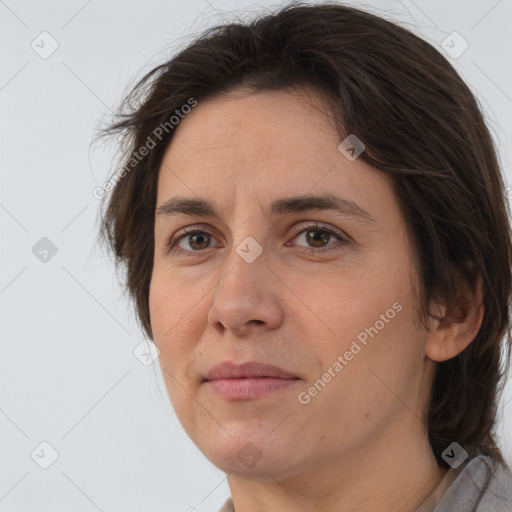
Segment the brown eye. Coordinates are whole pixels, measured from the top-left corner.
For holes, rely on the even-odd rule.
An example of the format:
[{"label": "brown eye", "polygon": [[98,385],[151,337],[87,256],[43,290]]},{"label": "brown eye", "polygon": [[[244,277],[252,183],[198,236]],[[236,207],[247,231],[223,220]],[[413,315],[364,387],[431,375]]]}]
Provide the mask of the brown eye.
[{"label": "brown eye", "polygon": [[211,238],[209,234],[205,233],[200,233],[198,234],[194,234],[188,235],[188,241],[186,236],[184,239],[189,242],[188,243],[191,248],[195,250],[199,250],[207,248],[210,242]]},{"label": "brown eye", "polygon": [[[292,245],[298,246],[300,252],[312,254],[320,254],[338,250],[348,243],[348,239],[340,232],[334,228],[324,227],[315,222],[303,223],[295,228],[296,234]],[[288,242],[286,245],[290,245]]]},{"label": "brown eye", "polygon": [[328,243],[332,235],[326,231],[319,229],[312,229],[306,231],[306,241],[314,247],[322,247]]},{"label": "brown eye", "polygon": [[[312,254],[317,253],[319,254],[341,249],[341,245],[345,245],[349,242],[343,236],[332,228],[319,226],[316,222],[312,224],[297,226],[293,245],[302,247],[299,251]],[[177,251],[189,255],[203,251],[211,246],[212,239],[217,239],[207,231],[199,227],[184,229],[178,236],[174,236],[167,244],[168,252]],[[302,246],[304,242],[307,246]]]},{"label": "brown eye", "polygon": [[210,246],[211,240],[216,238],[203,230],[199,229],[192,229],[171,241],[169,245],[170,250],[177,246],[180,250],[192,252],[199,251],[206,249]]}]

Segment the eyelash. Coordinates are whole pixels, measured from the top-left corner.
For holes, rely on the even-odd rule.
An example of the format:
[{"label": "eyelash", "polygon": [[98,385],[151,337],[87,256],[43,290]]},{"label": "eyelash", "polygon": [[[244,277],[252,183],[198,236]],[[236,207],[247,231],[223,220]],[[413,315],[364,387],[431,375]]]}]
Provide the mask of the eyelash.
[{"label": "eyelash", "polygon": [[[300,224],[294,228],[295,233],[293,237],[294,239],[306,231],[320,231],[334,236],[338,238],[340,243],[331,244],[323,248],[316,248],[300,246],[299,252],[307,254],[326,254],[340,249],[339,245],[345,245],[350,242],[339,231],[323,226],[316,222],[313,222],[309,224]],[[189,228],[184,228],[181,234],[170,239],[167,245],[167,252],[169,253],[174,250],[178,250],[187,256],[191,256],[203,252],[204,250],[185,250],[174,247],[181,241],[181,239],[194,234],[209,234],[212,236],[207,230],[199,226]]]}]

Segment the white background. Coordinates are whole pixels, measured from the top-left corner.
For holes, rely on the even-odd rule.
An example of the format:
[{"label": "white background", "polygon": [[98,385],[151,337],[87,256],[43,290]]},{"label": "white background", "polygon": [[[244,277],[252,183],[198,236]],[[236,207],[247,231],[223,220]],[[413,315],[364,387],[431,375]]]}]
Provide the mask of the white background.
[{"label": "white background", "polygon": [[[207,27],[245,13],[256,13],[276,3],[214,0],[162,1],[72,0],[65,2],[0,0],[2,64],[0,69],[1,153],[0,224],[1,228],[0,277],[0,512],[67,510],[82,511],[186,511],[193,506],[200,512],[217,511],[230,493],[223,473],[209,463],[187,437],[170,407],[157,362],[147,367],[132,354],[143,338],[119,284],[112,262],[94,246],[99,202],[92,195],[93,188],[103,183],[110,171],[110,156],[89,146],[102,117],[116,106],[129,85]],[[510,182],[510,149],[512,141],[512,77],[510,63],[512,51],[512,1],[389,0],[355,4],[399,21],[437,46],[453,31],[459,32],[470,47],[453,62],[479,99],[499,148],[502,164]],[[512,460],[512,400],[509,385],[501,403],[500,440],[509,464]],[[60,46],[47,60],[40,57],[30,45],[45,30]],[[43,237],[49,238],[59,251],[44,264],[33,254],[32,247]],[[59,455],[49,469],[42,469],[31,456],[35,449],[40,461],[52,453],[42,442],[48,442]]]}]

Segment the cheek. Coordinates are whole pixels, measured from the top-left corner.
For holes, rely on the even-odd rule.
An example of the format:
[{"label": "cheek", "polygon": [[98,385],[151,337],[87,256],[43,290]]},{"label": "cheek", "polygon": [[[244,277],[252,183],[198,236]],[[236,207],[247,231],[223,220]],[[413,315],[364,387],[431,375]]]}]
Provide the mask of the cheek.
[{"label": "cheek", "polygon": [[[393,304],[398,302],[402,305],[407,292],[402,287],[386,281],[385,277],[371,274],[368,269],[357,270],[358,269],[339,269],[331,274],[309,279],[302,279],[301,283],[296,279],[290,281],[294,283],[292,301],[289,305],[294,311],[289,310],[294,319],[301,323],[308,333],[316,338],[314,350],[342,353],[349,348],[351,341],[359,336],[361,340],[370,339],[375,332],[375,323],[377,322],[378,337],[381,337],[380,333],[391,330],[401,314],[395,310],[401,306],[397,305],[393,309]],[[301,299],[295,301],[294,296]],[[382,313],[386,317],[381,320]]]},{"label": "cheek", "polygon": [[162,375],[169,399],[174,411],[185,429],[192,428],[191,423],[197,413],[194,409],[195,401],[190,398],[196,393],[190,372],[190,364],[197,356],[197,341],[201,335],[197,332],[198,322],[194,320],[194,314],[198,314],[200,303],[193,308],[194,301],[189,297],[184,297],[176,293],[176,287],[157,279],[152,279],[149,296],[149,305],[151,322],[155,343],[160,351],[158,359]]},{"label": "cheek", "polygon": [[[421,373],[423,336],[416,328],[413,321],[413,308],[411,286],[404,271],[405,261],[401,269],[396,263],[387,267],[388,272],[371,272],[369,267],[358,272],[342,274],[328,287],[324,287],[323,294],[317,294],[318,315],[322,321],[314,324],[322,327],[323,336],[310,325],[304,327],[315,341],[311,348],[320,359],[323,372],[333,367],[339,356],[343,357],[342,370],[334,373],[343,378],[335,378],[340,393],[344,395],[347,390],[357,390],[358,399],[353,401],[351,406],[361,410],[374,403],[377,395],[381,401],[386,396],[385,385],[378,381],[379,377],[393,389],[408,392],[407,387]],[[376,388],[383,389],[384,396],[373,394]],[[377,265],[372,268],[382,269],[386,266]]]},{"label": "cheek", "polygon": [[343,377],[338,384],[338,390],[345,398],[342,413],[350,411],[362,421],[368,413],[372,418],[371,423],[376,425],[389,420],[403,409],[404,403],[414,410],[418,407],[417,401],[422,392],[420,388],[424,357],[422,350],[423,336],[414,326],[412,305],[405,296],[391,303],[377,301],[371,310],[372,314],[365,316],[365,324],[361,326],[353,326],[354,335],[343,339],[344,360],[350,359],[342,371]]},{"label": "cheek", "polygon": [[[160,351],[160,360],[170,372],[182,378],[186,373],[188,362],[199,338],[203,328],[198,320],[198,315],[203,313],[201,299],[191,293],[187,293],[174,283],[170,285],[169,280],[160,279],[155,274],[150,284],[149,303],[150,318],[155,342]],[[164,378],[170,378],[169,376],[164,374]]]},{"label": "cheek", "polygon": [[150,320],[155,343],[161,351],[165,351],[166,345],[165,340],[166,334],[175,322],[173,318],[177,312],[173,303],[173,295],[165,292],[166,289],[158,279],[153,276],[150,286],[149,297],[149,306]]},{"label": "cheek", "polygon": [[[322,373],[312,375],[304,391],[311,390],[316,396],[312,397],[309,406],[315,411],[316,427],[334,444],[339,443],[340,435],[355,446],[364,444],[368,438],[376,434],[382,427],[404,411],[404,403],[413,410],[417,406],[419,378],[421,374],[421,356],[418,343],[413,343],[414,331],[412,327],[411,312],[403,307],[383,328],[380,323],[376,327],[377,333],[370,329],[376,322],[372,314],[363,315],[356,321],[347,317],[339,317],[339,327],[340,337],[329,345],[325,344],[315,352],[321,359]],[[349,324],[353,334],[343,334],[343,326]],[[324,387],[318,380],[329,381]],[[358,338],[359,332],[365,335]],[[366,339],[366,344],[359,340]],[[338,359],[342,356],[342,364]],[[315,391],[315,387],[321,391]]]}]

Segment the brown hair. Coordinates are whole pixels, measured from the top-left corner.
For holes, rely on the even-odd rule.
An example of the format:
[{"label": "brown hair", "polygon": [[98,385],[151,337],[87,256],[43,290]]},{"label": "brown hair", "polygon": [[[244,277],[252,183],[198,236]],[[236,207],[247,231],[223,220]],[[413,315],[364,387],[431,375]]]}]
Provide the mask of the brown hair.
[{"label": "brown hair", "polygon": [[[209,29],[171,59],[147,73],[124,99],[115,122],[101,134],[121,134],[125,175],[118,179],[104,209],[100,236],[126,271],[126,287],[135,302],[138,317],[148,336],[152,339],[148,300],[154,252],[154,222],[158,173],[165,150],[173,138],[169,117],[193,99],[200,101],[245,85],[255,91],[310,85],[328,99],[341,141],[349,134],[355,134],[367,147],[359,158],[392,176],[395,194],[408,228],[420,287],[418,312],[426,326],[430,298],[440,298],[450,305],[459,305],[464,289],[474,286],[477,273],[482,276],[485,313],[481,328],[472,343],[456,357],[438,364],[425,419],[432,448],[439,465],[447,466],[440,454],[453,441],[479,454],[486,454],[505,465],[494,435],[498,402],[509,367],[511,350],[509,312],[512,280],[510,214],[494,145],[474,96],[449,62],[433,46],[397,24],[358,9],[337,4],[293,4],[251,22],[226,24]],[[156,127],[167,126],[166,132],[143,158],[132,159],[135,152],[155,138]]]}]

